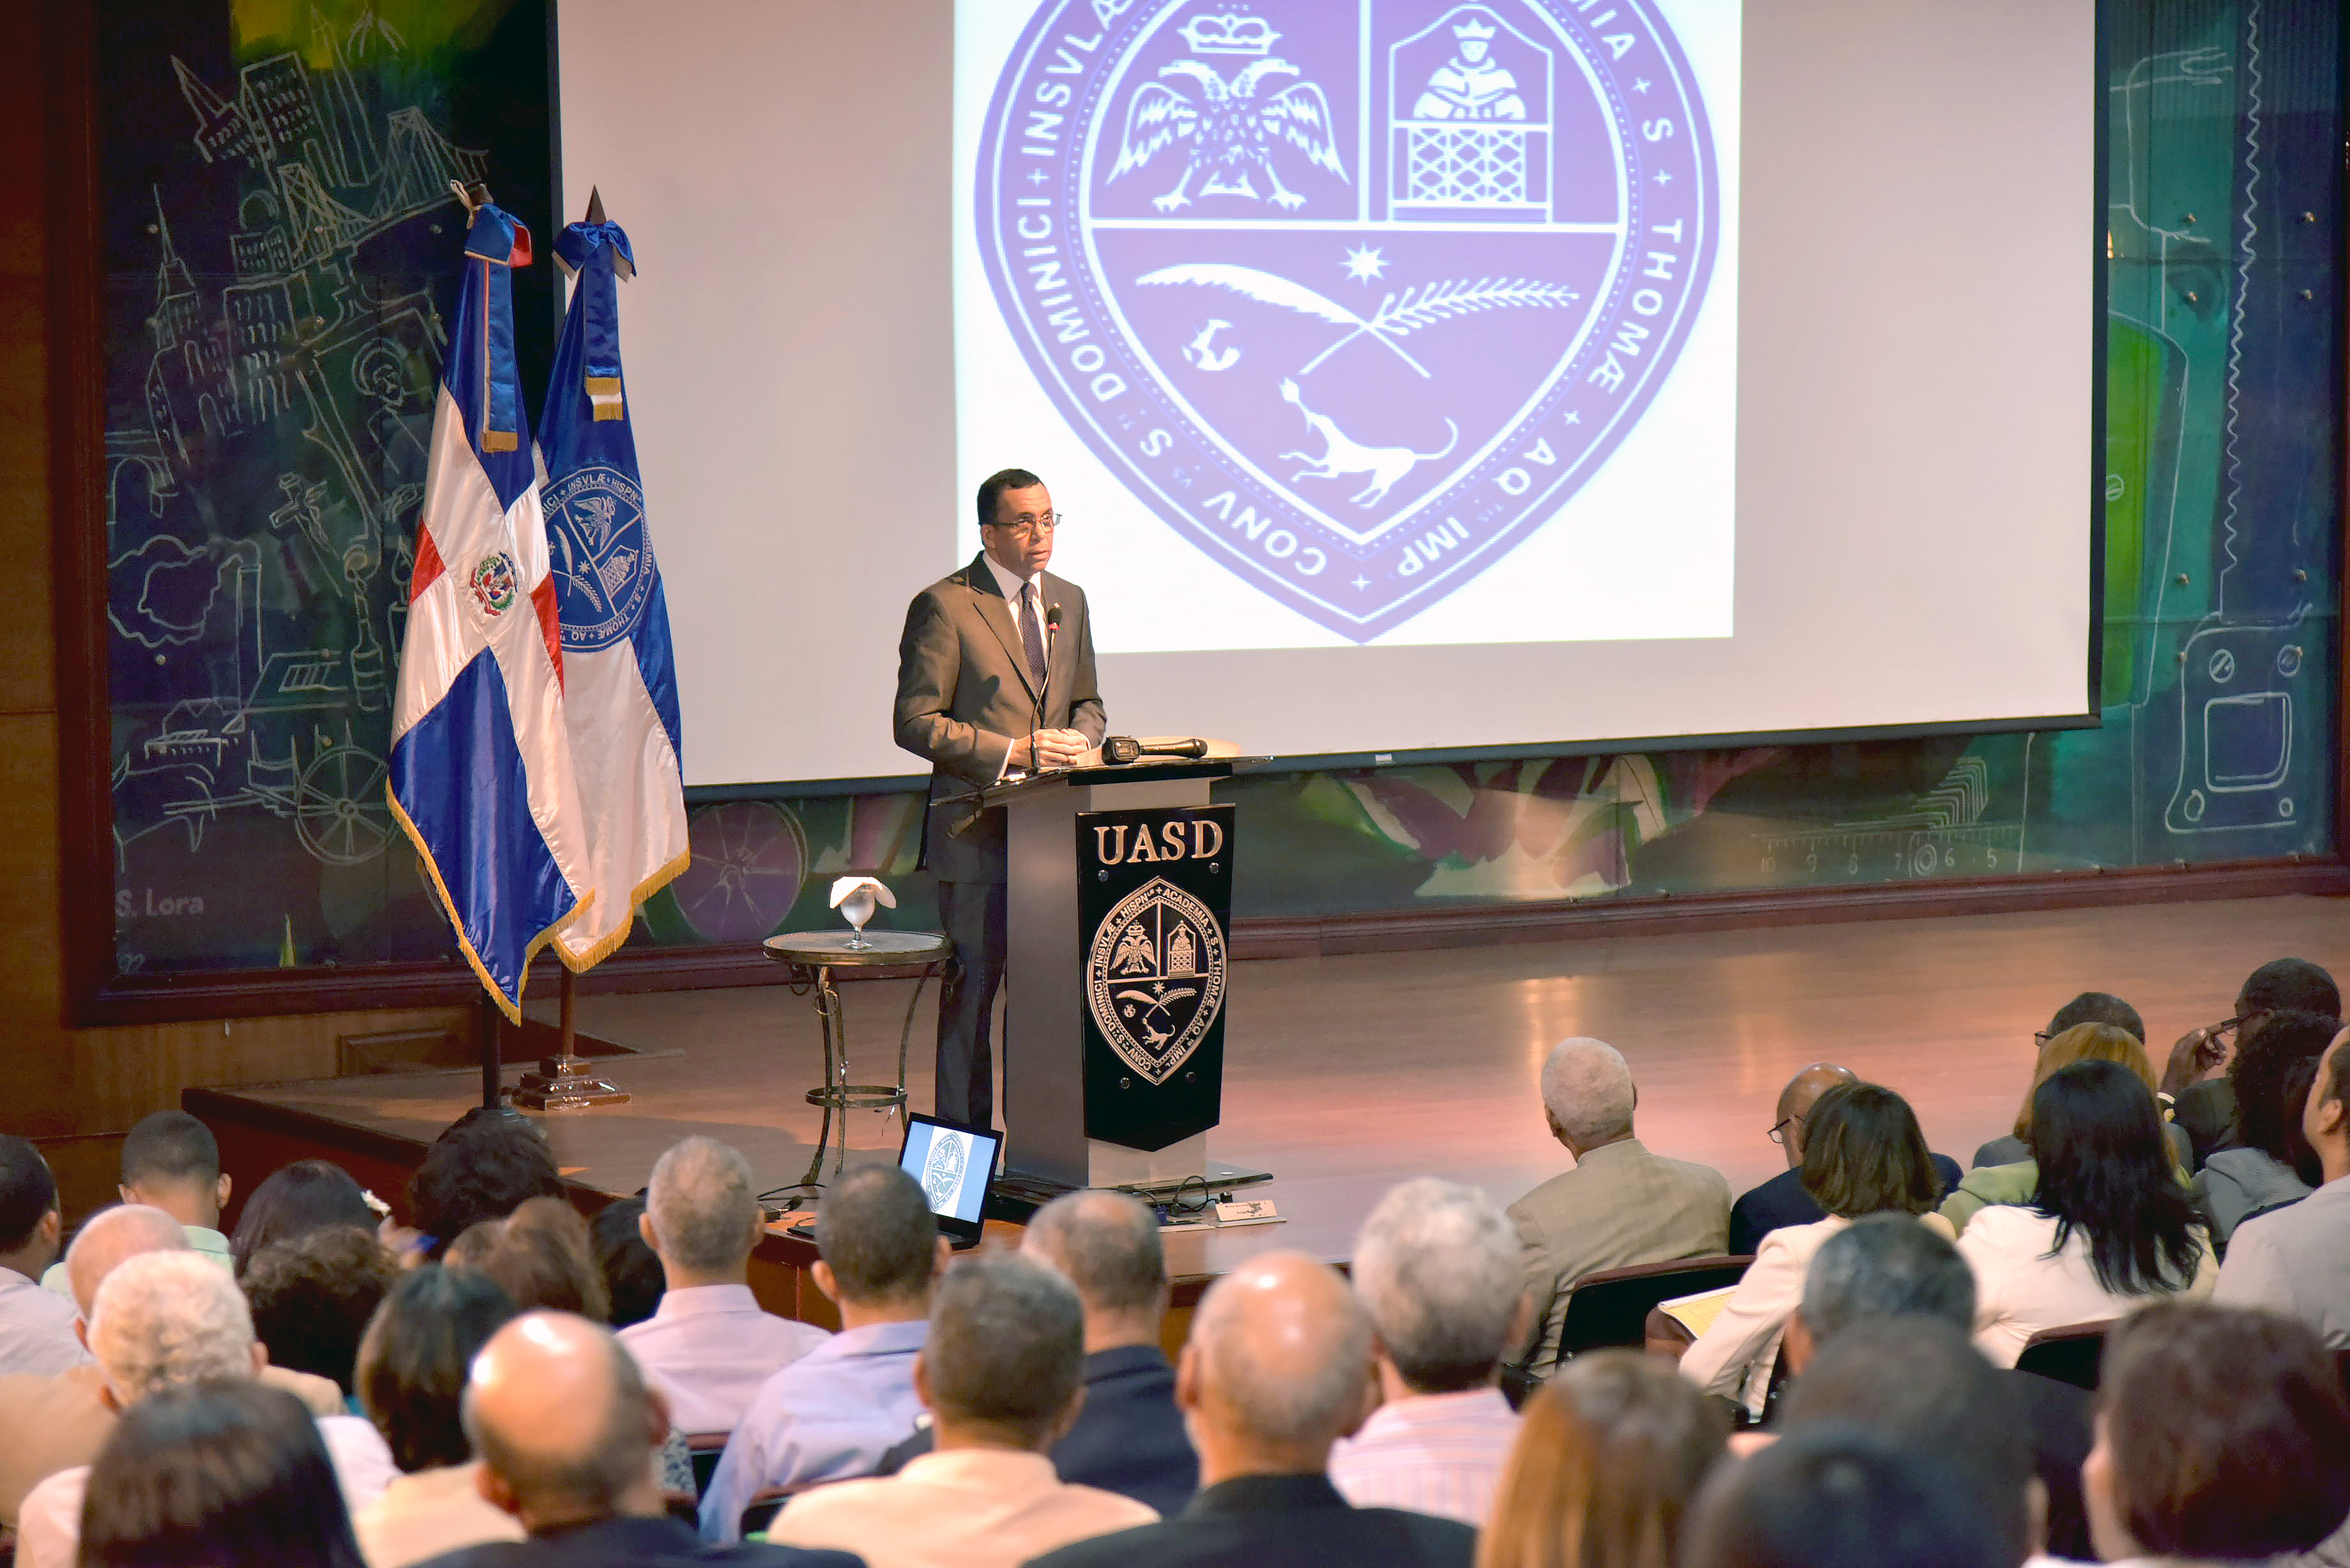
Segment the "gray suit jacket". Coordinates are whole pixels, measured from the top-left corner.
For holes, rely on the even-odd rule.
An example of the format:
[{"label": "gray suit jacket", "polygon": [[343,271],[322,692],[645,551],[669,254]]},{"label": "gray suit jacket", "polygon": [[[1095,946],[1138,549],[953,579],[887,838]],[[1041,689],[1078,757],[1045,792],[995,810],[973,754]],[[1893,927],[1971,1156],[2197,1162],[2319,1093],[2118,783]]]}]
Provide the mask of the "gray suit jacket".
[{"label": "gray suit jacket", "polygon": [[1731,1199],[1725,1178],[1710,1167],[1653,1155],[1635,1138],[1593,1149],[1576,1166],[1532,1190],[1508,1208],[1522,1244],[1527,1285],[1537,1311],[1534,1334],[1523,1360],[1533,1376],[1545,1379],[1554,1370],[1567,1293],[1580,1277],[1598,1271],[1722,1252],[1726,1243]]},{"label": "gray suit jacket", "polygon": [[962,569],[922,591],[910,604],[901,641],[894,719],[895,741],[933,764],[924,841],[924,864],[940,881],[1001,882],[1005,879],[1003,814],[1000,808],[984,813],[959,835],[951,830],[972,810],[961,797],[996,783],[1014,739],[1035,729],[1075,729],[1097,745],[1106,732],[1084,590],[1047,571],[1041,585],[1046,604],[1062,607],[1061,629],[1052,641],[1041,722],[1016,620],[983,555]]}]

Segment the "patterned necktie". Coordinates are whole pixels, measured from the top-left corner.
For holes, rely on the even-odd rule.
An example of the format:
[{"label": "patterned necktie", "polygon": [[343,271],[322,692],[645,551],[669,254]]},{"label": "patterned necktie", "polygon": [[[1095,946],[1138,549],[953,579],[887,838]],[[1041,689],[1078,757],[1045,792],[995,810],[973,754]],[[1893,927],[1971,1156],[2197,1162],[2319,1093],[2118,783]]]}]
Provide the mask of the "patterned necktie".
[{"label": "patterned necktie", "polygon": [[1035,607],[1035,585],[1032,582],[1024,585],[1021,612],[1021,632],[1034,685],[1041,693],[1046,680],[1046,656],[1043,632]]}]

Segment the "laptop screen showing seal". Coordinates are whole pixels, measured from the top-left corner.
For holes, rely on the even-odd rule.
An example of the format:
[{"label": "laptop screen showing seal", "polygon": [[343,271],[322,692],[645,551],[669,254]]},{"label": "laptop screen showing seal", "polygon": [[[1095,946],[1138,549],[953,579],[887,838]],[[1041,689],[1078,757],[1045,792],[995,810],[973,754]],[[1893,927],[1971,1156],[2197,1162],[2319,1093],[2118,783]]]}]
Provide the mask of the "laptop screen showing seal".
[{"label": "laptop screen showing seal", "polygon": [[958,1240],[976,1241],[981,1233],[983,1213],[993,1186],[1001,1135],[993,1130],[966,1127],[917,1113],[909,1113],[899,1164],[924,1189],[941,1232]]}]

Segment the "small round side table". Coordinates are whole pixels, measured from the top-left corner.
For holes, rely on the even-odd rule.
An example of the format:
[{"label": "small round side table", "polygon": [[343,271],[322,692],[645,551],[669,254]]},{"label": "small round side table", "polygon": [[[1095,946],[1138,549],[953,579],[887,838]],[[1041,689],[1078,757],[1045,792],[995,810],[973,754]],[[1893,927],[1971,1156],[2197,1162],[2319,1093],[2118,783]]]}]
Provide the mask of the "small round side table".
[{"label": "small round side table", "polygon": [[[906,1066],[910,1033],[924,986],[953,953],[951,940],[939,933],[871,930],[861,934],[837,929],[786,933],[768,938],[763,945],[768,958],[791,969],[792,984],[810,986],[822,1021],[826,1083],[806,1092],[806,1102],[823,1107],[823,1125],[807,1173],[798,1186],[818,1188],[827,1148],[837,1124],[839,1130],[835,1175],[845,1168],[848,1109],[903,1110],[907,1102]],[[902,1025],[895,1084],[889,1085],[849,1084],[844,1014],[832,971],[837,969],[905,965],[922,967]]]}]

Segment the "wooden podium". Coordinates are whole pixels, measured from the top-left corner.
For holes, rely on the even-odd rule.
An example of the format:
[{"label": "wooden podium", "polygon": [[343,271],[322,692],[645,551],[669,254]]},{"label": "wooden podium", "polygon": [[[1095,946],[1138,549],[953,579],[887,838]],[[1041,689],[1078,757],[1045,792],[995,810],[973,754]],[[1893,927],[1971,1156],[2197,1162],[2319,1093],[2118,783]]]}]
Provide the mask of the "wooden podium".
[{"label": "wooden podium", "polygon": [[1148,759],[1123,765],[1092,765],[1046,773],[990,787],[976,803],[1007,811],[1007,950],[1003,1095],[1007,1179],[1030,1193],[1111,1186],[1170,1189],[1190,1179],[1225,1188],[1267,1178],[1206,1160],[1205,1136],[1220,1118],[1230,898],[1234,848],[1233,807],[1211,805],[1211,784],[1262,759]]}]

